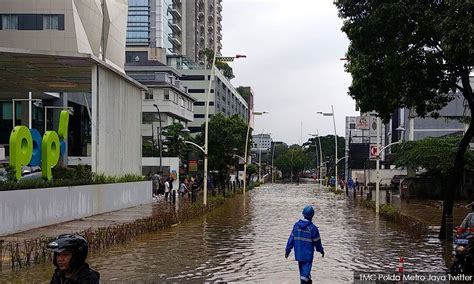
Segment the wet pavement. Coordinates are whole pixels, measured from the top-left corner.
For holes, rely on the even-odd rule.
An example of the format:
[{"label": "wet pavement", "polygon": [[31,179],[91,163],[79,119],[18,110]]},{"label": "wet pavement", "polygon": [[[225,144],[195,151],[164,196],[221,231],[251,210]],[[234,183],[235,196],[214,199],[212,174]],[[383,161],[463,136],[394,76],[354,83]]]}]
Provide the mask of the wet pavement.
[{"label": "wet pavement", "polygon": [[[289,185],[285,184],[266,184],[255,190],[228,200],[224,205],[210,213],[159,232],[144,235],[123,246],[117,246],[89,257],[89,261],[92,267],[100,272],[102,281],[122,282],[145,281],[200,282],[206,281],[298,283],[298,269],[292,253],[288,259],[284,259],[284,248],[293,223],[300,217],[302,208],[308,203],[316,207],[315,223],[319,227],[326,256],[322,259],[318,253],[313,264],[312,278],[321,283],[353,282],[353,271],[395,271],[400,257],[405,257],[405,272],[444,272],[450,261],[451,246],[440,243],[434,231],[417,238],[411,237],[398,226],[380,219],[372,211],[358,206],[351,197],[337,196],[312,184]],[[22,282],[47,282],[52,272],[52,265],[37,265],[20,271],[0,274],[1,281]]]}]

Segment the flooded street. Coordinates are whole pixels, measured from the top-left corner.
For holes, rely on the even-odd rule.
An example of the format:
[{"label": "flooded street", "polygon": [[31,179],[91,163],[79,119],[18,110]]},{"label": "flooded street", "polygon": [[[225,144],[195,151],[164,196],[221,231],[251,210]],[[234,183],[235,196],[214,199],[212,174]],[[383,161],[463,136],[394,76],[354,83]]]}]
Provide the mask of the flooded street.
[{"label": "flooded street", "polygon": [[[443,254],[449,255],[450,251],[444,250],[434,233],[418,238],[412,238],[398,227],[383,220],[378,220],[374,213],[355,204],[352,199],[334,195],[326,190],[319,190],[315,184],[288,185],[284,184],[268,184],[248,193],[244,196],[240,195],[226,202],[224,206],[207,215],[156,233],[144,235],[125,246],[118,246],[99,254],[90,256],[89,262],[92,267],[100,272],[102,281],[156,281],[197,282],[210,281],[295,283],[299,280],[297,263],[292,252],[288,259],[284,258],[285,245],[293,224],[301,215],[302,208],[307,204],[314,205],[316,212],[313,222],[319,227],[325,252],[325,259],[318,254],[314,260],[312,276],[314,280],[324,283],[353,282],[353,271],[395,271],[400,257],[405,257],[405,272],[439,272],[447,270]],[[52,265],[39,265],[14,273],[0,274],[1,280],[15,282],[48,282],[52,271]]]}]

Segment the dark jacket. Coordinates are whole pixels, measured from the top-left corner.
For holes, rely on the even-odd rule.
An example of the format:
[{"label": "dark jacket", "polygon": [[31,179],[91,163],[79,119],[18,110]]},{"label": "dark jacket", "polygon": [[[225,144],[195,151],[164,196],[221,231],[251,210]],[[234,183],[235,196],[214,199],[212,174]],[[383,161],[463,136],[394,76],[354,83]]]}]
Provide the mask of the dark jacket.
[{"label": "dark jacket", "polygon": [[99,278],[100,280],[100,274],[94,270],[90,269],[88,264],[84,263],[72,274],[70,278],[64,278],[64,274],[57,268],[54,273],[50,283],[53,284],[96,284],[100,283]]},{"label": "dark jacket", "polygon": [[299,261],[308,262],[313,262],[314,248],[321,253],[325,253],[322,245],[318,228],[310,221],[305,219],[306,220],[300,220],[294,224],[292,232],[288,240],[286,248],[286,253],[288,254],[294,246],[295,254],[295,260]]}]

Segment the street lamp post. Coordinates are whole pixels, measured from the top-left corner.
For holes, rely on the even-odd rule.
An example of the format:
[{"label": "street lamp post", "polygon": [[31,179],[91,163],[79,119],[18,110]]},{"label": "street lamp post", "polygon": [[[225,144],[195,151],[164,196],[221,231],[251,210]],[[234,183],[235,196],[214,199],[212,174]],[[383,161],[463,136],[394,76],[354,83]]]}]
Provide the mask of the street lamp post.
[{"label": "street lamp post", "polygon": [[[220,59],[220,61],[232,61],[236,58],[245,58],[245,55],[236,55],[233,57],[229,57],[217,56],[217,40],[214,40],[213,56],[211,68],[211,72],[209,80],[209,83],[207,91],[206,101],[205,124],[204,147],[205,152],[204,153],[204,172],[203,199],[203,203],[206,207],[207,203],[207,190],[208,168],[208,154],[209,150],[208,147],[209,117],[209,107],[211,88],[214,81],[215,73],[215,64],[217,59]],[[214,29],[214,38],[216,38],[216,29]]]},{"label": "street lamp post", "polygon": [[[398,144],[402,142],[401,135],[399,140],[395,142],[393,142],[381,148],[380,147],[381,122],[379,117],[377,117],[377,146],[376,167],[376,201],[375,199],[376,205],[376,211],[377,215],[379,213],[380,201],[380,169],[380,156],[383,151],[388,148],[394,145]],[[396,130],[397,130],[402,132],[406,130],[403,127],[399,126]]]},{"label": "street lamp post", "polygon": [[332,116],[333,120],[334,127],[335,141],[335,181],[335,186],[337,190],[338,186],[338,182],[337,163],[338,159],[337,148],[337,132],[336,127],[334,109],[332,104],[331,106],[332,111],[333,112],[329,113],[318,112],[318,114],[322,114],[324,116]]},{"label": "street lamp post", "polygon": [[262,112],[251,112],[251,117],[249,117],[247,131],[246,137],[245,152],[245,158],[244,169],[243,178],[244,176],[243,192],[245,195],[246,189],[246,182],[247,178],[246,174],[248,155],[248,146],[249,136],[251,121],[253,117],[253,115],[261,115],[269,113],[264,111]]},{"label": "street lamp post", "polygon": [[[323,163],[322,162],[323,159],[322,148],[319,133],[318,129],[316,133],[317,134],[308,134],[318,139],[319,149],[319,166],[316,167],[319,168],[319,184],[321,188],[322,183],[321,179],[322,173],[322,167]],[[316,150],[317,151],[318,151],[317,147]],[[315,143],[316,145],[316,142]]]},{"label": "street lamp post", "polygon": [[[162,173],[162,145],[161,132],[162,126],[161,113],[157,105],[158,104],[153,104],[153,105],[157,110],[159,117],[159,128],[157,136],[158,138],[158,143],[159,151],[160,155],[159,172]],[[152,128],[153,130],[153,126],[152,124]]]},{"label": "street lamp post", "polygon": [[271,169],[272,181],[272,185],[274,182],[274,155],[275,149],[275,145],[272,141],[272,162]]},{"label": "street lamp post", "polygon": [[[34,99],[30,98],[28,99],[12,99],[12,121],[13,127],[14,129],[16,122],[15,124],[16,115],[15,102],[20,101],[28,101],[29,103],[29,128],[32,128],[32,109],[31,105],[33,101],[33,105],[37,107],[42,107],[43,105],[42,100],[40,99]],[[3,101],[11,101],[9,100],[0,100]]]}]

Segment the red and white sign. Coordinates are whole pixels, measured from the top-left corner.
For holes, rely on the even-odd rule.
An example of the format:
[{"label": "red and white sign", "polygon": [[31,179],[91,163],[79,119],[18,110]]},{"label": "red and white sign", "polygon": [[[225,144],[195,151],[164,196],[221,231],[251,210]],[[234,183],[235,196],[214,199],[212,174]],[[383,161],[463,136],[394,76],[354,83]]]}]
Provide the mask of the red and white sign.
[{"label": "red and white sign", "polygon": [[379,154],[379,152],[376,144],[370,144],[369,149],[369,159],[374,160],[376,159]]}]

